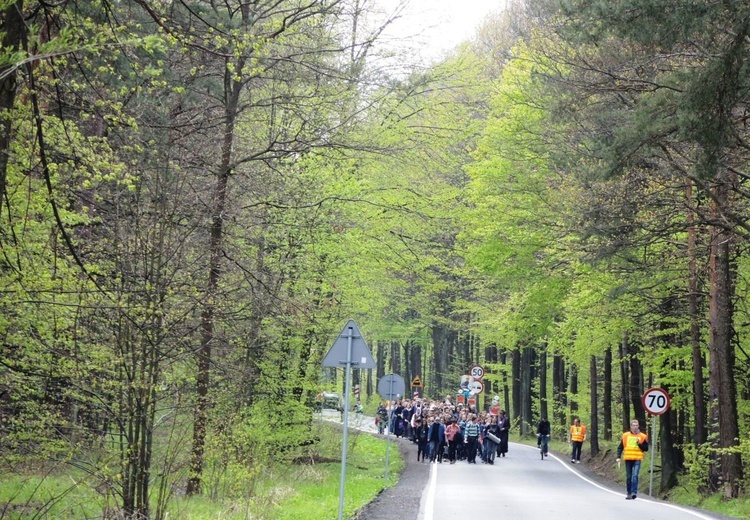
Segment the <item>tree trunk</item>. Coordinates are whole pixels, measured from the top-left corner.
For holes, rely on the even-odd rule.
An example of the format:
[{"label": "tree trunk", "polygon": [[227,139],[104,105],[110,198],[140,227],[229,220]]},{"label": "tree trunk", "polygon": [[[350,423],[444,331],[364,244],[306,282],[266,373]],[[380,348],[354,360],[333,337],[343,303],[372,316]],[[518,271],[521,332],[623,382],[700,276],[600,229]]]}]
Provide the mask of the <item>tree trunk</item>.
[{"label": "tree trunk", "polygon": [[[487,375],[493,376],[497,376],[497,371],[494,367],[498,362],[498,350],[496,345],[492,344],[485,348],[485,364],[486,362],[485,370]],[[497,394],[499,398],[500,388],[499,381],[495,380],[491,377],[484,376],[485,386],[484,390],[486,394],[485,400],[490,400]]]},{"label": "tree trunk", "polygon": [[502,381],[503,379],[502,387],[504,408],[507,412],[511,410],[510,405],[510,389],[508,383],[508,375],[506,366],[507,360],[507,353],[503,351],[500,355],[500,364],[503,366],[502,371]]},{"label": "tree trunk", "polygon": [[400,342],[396,341],[390,341],[390,358],[391,362],[390,373],[399,374],[399,376],[402,372],[401,349]]},{"label": "tree trunk", "polygon": [[603,424],[604,428],[603,437],[605,441],[612,441],[613,428],[612,421],[612,364],[613,358],[612,353],[612,349],[608,348],[605,352],[604,364],[603,399],[602,403],[603,407]]},{"label": "tree trunk", "polygon": [[[660,426],[659,430],[661,470],[660,493],[664,493],[674,487],[678,484],[678,475],[681,468],[681,453],[680,449],[676,447],[674,442],[676,427],[676,413],[673,407],[659,417]],[[666,387],[665,390],[669,391]]]},{"label": "tree trunk", "polygon": [[[644,391],[643,376],[643,368],[638,355],[639,351],[637,345],[630,343],[629,346],[629,376],[630,374],[629,389],[630,400],[635,417],[640,421],[641,425],[647,425],[646,413],[643,406],[642,397]],[[628,419],[628,426],[630,421]]]},{"label": "tree trunk", "polygon": [[445,326],[433,321],[432,330],[433,354],[433,362],[434,370],[432,379],[433,383],[431,390],[435,393],[441,392],[444,388],[444,379],[447,373],[449,357],[449,332]]},{"label": "tree trunk", "polygon": [[[15,70],[11,70],[15,63],[0,66],[0,107],[0,114],[4,114],[0,122],[0,207],[4,202],[6,193],[7,169],[12,139],[12,118],[8,115],[14,107],[17,90]],[[17,0],[7,6],[2,17],[4,21],[3,26],[2,48],[6,53],[27,48],[27,27],[23,18],[23,0]]]},{"label": "tree trunk", "polygon": [[386,375],[385,366],[386,368],[387,352],[386,343],[383,341],[378,341],[377,344],[376,369],[377,380],[379,381],[381,379]]},{"label": "tree trunk", "polygon": [[567,401],[566,397],[567,393],[567,388],[565,374],[565,362],[561,355],[555,354],[553,358],[553,407],[554,423],[566,429],[567,425],[567,418],[566,411]]},{"label": "tree trunk", "polygon": [[[203,459],[207,429],[207,412],[209,405],[209,393],[212,351],[212,345],[214,340],[215,316],[223,252],[223,222],[226,205],[228,180],[231,172],[231,159],[234,136],[234,131],[241,88],[241,83],[231,80],[232,74],[227,67],[225,84],[227,86],[221,158],[211,202],[211,218],[209,248],[208,280],[204,297],[204,306],[201,316],[201,340],[199,349],[196,353],[197,361],[197,396],[194,412],[193,441],[190,475],[187,487],[187,495],[200,494],[201,486]],[[239,71],[244,67],[244,59],[239,59]]]},{"label": "tree trunk", "polygon": [[529,346],[524,346],[522,354],[522,359],[520,367],[520,371],[521,391],[520,395],[521,399],[521,417],[520,434],[523,436],[531,433],[530,428],[532,421],[532,403],[533,399],[532,386],[533,347]]},{"label": "tree trunk", "polygon": [[543,341],[541,348],[539,358],[539,378],[540,418],[549,419],[547,378],[547,343]]},{"label": "tree trunk", "polygon": [[621,428],[624,432],[629,429],[631,414],[630,416],[629,398],[630,394],[629,389],[629,380],[630,378],[627,358],[629,354],[629,343],[627,334],[625,334],[619,346],[620,369],[621,375],[621,390],[620,394],[621,400],[621,408],[622,412],[621,419]]},{"label": "tree trunk", "polygon": [[404,379],[406,386],[406,393],[405,397],[411,398],[410,384],[412,380],[412,376],[413,372],[412,367],[412,362],[411,341],[407,340],[403,345],[403,358],[402,369],[399,373]]},{"label": "tree trunk", "polygon": [[[708,434],[706,426],[706,403],[704,374],[705,360],[702,347],[700,306],[699,301],[700,294],[699,287],[699,274],[697,266],[697,232],[695,224],[695,212],[690,208],[687,215],[688,292],[688,312],[690,323],[690,340],[692,356],[693,390],[693,406],[695,421],[693,443],[698,446],[707,442]],[[692,192],[692,184],[688,183],[685,195],[687,207],[692,208],[693,201]]]},{"label": "tree trunk", "polygon": [[569,367],[570,385],[569,412],[569,416],[571,419],[576,416],[578,409],[578,369],[576,364],[571,363]]},{"label": "tree trunk", "polygon": [[589,443],[592,457],[596,457],[599,453],[598,432],[598,386],[597,363],[596,356],[592,355],[590,359],[590,396],[591,414],[587,436]]},{"label": "tree trunk", "polygon": [[366,374],[366,385],[365,390],[368,401],[372,397],[375,392],[374,388],[373,375],[373,370],[368,370]]},{"label": "tree trunk", "polygon": [[511,354],[512,372],[511,376],[512,384],[511,394],[512,406],[512,416],[509,417],[511,421],[520,420],[522,413],[522,408],[521,395],[522,391],[521,376],[521,354],[518,349],[514,349]]},{"label": "tree trunk", "polygon": [[[716,442],[717,452],[709,467],[709,485],[714,490],[721,490],[726,499],[738,497],[742,474],[741,455],[730,449],[738,447],[739,434],[734,367],[734,348],[731,342],[733,331],[733,321],[731,270],[730,260],[731,234],[719,226],[712,226],[710,231],[709,296],[710,335],[709,340],[709,379],[710,423]],[[711,221],[718,222],[722,220],[721,209],[728,204],[729,182],[720,182],[713,187],[713,198],[711,208]]]}]

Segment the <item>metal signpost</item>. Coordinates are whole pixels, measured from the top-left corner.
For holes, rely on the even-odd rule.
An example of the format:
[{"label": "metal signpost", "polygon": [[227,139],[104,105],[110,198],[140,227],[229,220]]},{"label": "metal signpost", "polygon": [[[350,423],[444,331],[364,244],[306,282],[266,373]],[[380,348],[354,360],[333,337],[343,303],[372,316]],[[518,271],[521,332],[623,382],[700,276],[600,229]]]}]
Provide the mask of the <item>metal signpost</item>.
[{"label": "metal signpost", "polygon": [[349,320],[322,361],[324,367],[345,368],[345,381],[342,454],[340,488],[338,520],[343,520],[344,497],[345,491],[346,463],[348,440],[348,417],[351,387],[351,368],[353,364],[358,368],[376,368],[376,363],[354,320]]},{"label": "metal signpost", "polygon": [[479,365],[473,365],[469,371],[469,374],[466,374],[461,377],[460,390],[463,394],[467,408],[469,405],[470,396],[473,396],[478,408],[478,397],[474,397],[483,392],[484,388],[484,385],[482,381],[485,372],[483,367]]},{"label": "metal signpost", "polygon": [[[653,415],[652,436],[656,438],[657,416],[666,413],[669,409],[671,401],[670,397],[666,390],[659,388],[650,388],[642,395],[642,402],[645,410],[649,413]],[[652,439],[652,448],[650,466],[650,473],[649,496],[653,496],[653,485],[654,465],[656,453],[656,444],[654,439]]]},{"label": "metal signpost", "polygon": [[389,374],[382,377],[378,383],[377,391],[379,396],[386,400],[389,406],[388,423],[386,426],[386,455],[384,479],[388,480],[389,451],[390,443],[390,427],[392,423],[392,401],[393,401],[403,396],[406,388],[404,379],[400,376],[396,374]]}]

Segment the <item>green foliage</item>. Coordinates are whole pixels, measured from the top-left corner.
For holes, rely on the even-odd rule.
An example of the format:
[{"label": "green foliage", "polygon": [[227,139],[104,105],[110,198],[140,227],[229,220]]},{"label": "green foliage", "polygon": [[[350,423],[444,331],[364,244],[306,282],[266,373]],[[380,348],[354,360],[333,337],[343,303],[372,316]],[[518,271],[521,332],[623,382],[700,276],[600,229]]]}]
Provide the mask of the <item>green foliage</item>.
[{"label": "green foliage", "polygon": [[[736,518],[746,517],[750,508],[750,500],[744,496],[729,500],[722,499],[720,494],[705,494],[705,483],[708,479],[708,473],[710,466],[716,455],[716,448],[710,444],[705,444],[697,446],[691,444],[684,447],[686,474],[679,487],[670,490],[668,496],[669,500],[690,506],[705,509]],[[734,449],[742,454],[743,460],[750,455],[750,442],[746,439],[741,439],[738,447]]]},{"label": "green foliage", "polygon": [[520,57],[507,65],[498,81],[497,92],[493,99],[493,109],[474,154],[474,161],[466,167],[472,181],[467,188],[471,207],[462,235],[469,264],[490,276],[505,294],[502,303],[493,302],[483,313],[497,316],[499,310],[499,318],[483,317],[479,321],[487,320],[488,326],[482,328],[482,335],[486,341],[509,345],[515,345],[530,338],[540,338],[547,335],[556,316],[558,302],[565,297],[568,283],[562,273],[551,270],[550,265],[557,263],[553,249],[553,197],[548,180],[548,159],[540,135],[548,120],[542,108],[543,102],[534,79],[535,71],[532,62],[523,57],[529,51],[521,47],[517,50]]},{"label": "green foliage", "polygon": [[[692,397],[688,317],[685,300],[687,207],[707,223],[708,191],[687,198],[684,183],[706,180],[721,166],[734,168],[735,198],[722,216],[741,233],[748,207],[742,185],[748,162],[742,105],[748,90],[746,2],[569,2],[549,27],[533,29],[527,42],[476,51],[467,45],[432,69],[366,84],[373,54],[340,53],[348,14],[324,2],[299,17],[287,17],[291,2],[263,12],[235,11],[229,6],[151,4],[112,12],[104,2],[26,3],[30,48],[0,53],[0,63],[20,70],[16,106],[1,115],[11,126],[7,187],[0,214],[0,405],[3,419],[0,443],[6,462],[31,473],[54,467],[49,479],[54,505],[81,517],[123,509],[128,489],[149,490],[139,498],[155,517],[310,518],[310,511],[333,518],[338,474],[334,440],[311,421],[314,397],[326,382],[319,362],[346,318],[356,318],[370,345],[388,344],[382,366],[405,370],[418,354],[429,393],[439,394],[493,345],[503,351],[539,344],[580,368],[627,337],[641,348],[638,357],[652,381],[669,386],[679,412],[689,411]],[[199,345],[211,347],[203,497],[178,498],[188,477]],[[384,486],[379,477],[382,445],[363,435],[352,439],[351,512]],[[740,416],[747,419],[747,358],[747,254],[738,241],[735,320]],[[10,474],[19,499],[37,505],[30,489],[47,490],[37,479],[22,483],[20,471]],[[75,481],[97,489],[97,495],[61,485],[59,462],[76,468]],[[691,480],[703,479],[707,453],[689,453]],[[497,363],[485,380],[503,384],[512,366]],[[214,251],[206,247],[216,229],[221,235]],[[582,395],[589,375],[579,370]],[[154,476],[141,487],[136,475]]]},{"label": "green foliage", "polygon": [[[306,448],[306,455],[295,461],[283,462],[271,453],[262,463],[257,453],[250,455],[254,443],[243,445],[242,455],[225,464],[221,473],[212,474],[212,492],[202,497],[181,498],[173,497],[167,509],[168,515],[191,520],[210,518],[243,519],[247,518],[274,519],[293,519],[304,518],[326,520],[336,516],[338,509],[341,445],[340,425],[320,423],[315,425],[320,440]],[[48,469],[44,478],[36,475],[40,467],[29,468],[33,474],[8,476],[0,487],[0,504],[9,504],[19,519],[36,517],[41,514],[56,518],[73,518],[92,517],[114,506],[94,483],[86,473],[61,467]],[[394,485],[403,466],[397,450],[391,447],[389,465],[392,471],[387,482],[383,480],[386,444],[383,438],[353,433],[348,457],[345,511],[349,517],[386,487]],[[249,430],[238,431],[237,439],[243,441],[257,435]],[[218,445],[210,445],[209,450],[222,450]]]}]

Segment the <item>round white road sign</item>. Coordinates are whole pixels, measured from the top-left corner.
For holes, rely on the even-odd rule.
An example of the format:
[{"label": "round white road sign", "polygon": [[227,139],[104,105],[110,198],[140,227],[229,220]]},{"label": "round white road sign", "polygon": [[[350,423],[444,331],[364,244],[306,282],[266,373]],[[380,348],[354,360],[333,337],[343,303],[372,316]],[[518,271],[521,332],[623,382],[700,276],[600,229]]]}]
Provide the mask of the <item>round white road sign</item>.
[{"label": "round white road sign", "polygon": [[482,392],[484,388],[483,382],[479,381],[473,381],[470,385],[469,390],[472,395],[475,395]]},{"label": "round white road sign", "polygon": [[668,411],[671,401],[670,397],[666,390],[659,388],[650,388],[643,394],[642,401],[644,408],[649,414],[656,415],[661,415]]},{"label": "round white road sign", "polygon": [[470,375],[476,380],[480,380],[482,379],[484,375],[484,368],[478,365],[476,365],[472,367],[470,371]]}]

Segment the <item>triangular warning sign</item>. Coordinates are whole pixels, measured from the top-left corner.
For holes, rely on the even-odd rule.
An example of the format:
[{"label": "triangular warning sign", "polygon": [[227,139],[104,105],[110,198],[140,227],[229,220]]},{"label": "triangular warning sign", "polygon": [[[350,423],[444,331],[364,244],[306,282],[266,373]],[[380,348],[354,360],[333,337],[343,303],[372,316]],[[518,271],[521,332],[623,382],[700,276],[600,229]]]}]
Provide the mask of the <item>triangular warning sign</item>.
[{"label": "triangular warning sign", "polygon": [[374,359],[354,320],[350,319],[324,358],[322,364],[326,367],[341,367],[347,365],[347,358],[349,354],[349,346],[351,343],[351,355],[350,359],[351,365],[355,368],[360,368],[373,369],[377,367]]},{"label": "triangular warning sign", "polygon": [[411,384],[412,387],[423,387],[423,384],[421,380],[420,376],[415,376],[412,381]]}]

